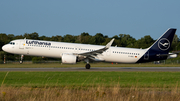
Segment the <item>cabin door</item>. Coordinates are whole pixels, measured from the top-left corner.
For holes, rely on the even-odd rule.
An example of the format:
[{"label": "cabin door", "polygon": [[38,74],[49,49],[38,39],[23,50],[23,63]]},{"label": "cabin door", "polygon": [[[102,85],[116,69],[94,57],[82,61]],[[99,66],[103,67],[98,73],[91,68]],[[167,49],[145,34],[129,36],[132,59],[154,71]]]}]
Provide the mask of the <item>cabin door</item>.
[{"label": "cabin door", "polygon": [[21,40],[19,45],[19,49],[24,49],[25,43],[25,41],[23,40]]}]

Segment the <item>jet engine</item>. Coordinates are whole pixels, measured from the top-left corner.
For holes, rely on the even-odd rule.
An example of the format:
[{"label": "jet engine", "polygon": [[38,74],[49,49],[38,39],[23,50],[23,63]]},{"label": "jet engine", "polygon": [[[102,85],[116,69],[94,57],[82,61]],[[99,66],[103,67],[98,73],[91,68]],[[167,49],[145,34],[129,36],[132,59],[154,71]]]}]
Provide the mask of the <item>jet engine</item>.
[{"label": "jet engine", "polygon": [[72,64],[76,64],[77,60],[77,56],[72,54],[73,53],[63,53],[62,56],[62,63]]}]

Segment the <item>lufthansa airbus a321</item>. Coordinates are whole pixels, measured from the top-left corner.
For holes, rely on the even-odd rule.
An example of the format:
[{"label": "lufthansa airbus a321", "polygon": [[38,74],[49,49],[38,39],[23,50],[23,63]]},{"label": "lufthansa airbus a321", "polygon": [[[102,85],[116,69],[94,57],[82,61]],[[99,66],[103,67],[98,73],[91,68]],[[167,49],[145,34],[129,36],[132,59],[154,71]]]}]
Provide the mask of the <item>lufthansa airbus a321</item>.
[{"label": "lufthansa airbus a321", "polygon": [[55,58],[60,58],[62,59],[62,63],[75,64],[75,63],[80,61],[84,61],[88,64],[85,65],[86,69],[90,69],[90,65],[89,62],[92,61],[117,62],[115,63],[140,63],[154,61],[164,60],[169,58],[173,58],[177,57],[177,53],[169,53],[169,52],[174,35],[176,31],[176,29],[170,28],[158,39],[157,38],[156,42],[146,49],[129,48],[121,47],[113,47],[111,46],[114,40],[113,38],[106,46],[96,45],[83,44],[71,43],[60,42],[48,41],[37,40],[27,39],[22,39],[14,40],[7,44],[2,47],[3,51],[14,54],[20,54],[21,58],[20,63],[22,63],[23,57],[24,55],[35,56],[39,56]]}]

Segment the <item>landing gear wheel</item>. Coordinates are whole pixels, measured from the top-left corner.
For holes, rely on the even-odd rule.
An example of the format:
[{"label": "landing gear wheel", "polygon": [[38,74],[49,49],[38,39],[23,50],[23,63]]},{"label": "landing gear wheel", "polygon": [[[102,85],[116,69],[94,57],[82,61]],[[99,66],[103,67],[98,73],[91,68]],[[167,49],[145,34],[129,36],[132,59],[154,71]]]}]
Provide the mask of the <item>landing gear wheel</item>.
[{"label": "landing gear wheel", "polygon": [[85,68],[86,66],[86,69],[90,69],[90,64],[86,64]]},{"label": "landing gear wheel", "polygon": [[22,60],[18,62],[21,64],[24,62]]}]

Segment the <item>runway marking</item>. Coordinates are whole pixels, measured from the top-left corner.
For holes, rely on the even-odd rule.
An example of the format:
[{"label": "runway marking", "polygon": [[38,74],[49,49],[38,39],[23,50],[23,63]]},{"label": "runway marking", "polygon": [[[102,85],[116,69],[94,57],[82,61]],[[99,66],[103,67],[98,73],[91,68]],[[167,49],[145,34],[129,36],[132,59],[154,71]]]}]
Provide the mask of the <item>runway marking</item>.
[{"label": "runway marking", "polygon": [[5,76],[2,82],[1,87],[3,85],[6,78],[9,72],[10,71],[8,71]]}]

